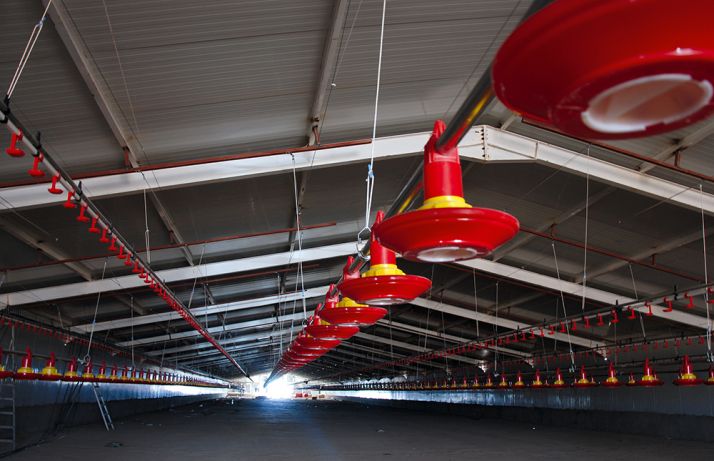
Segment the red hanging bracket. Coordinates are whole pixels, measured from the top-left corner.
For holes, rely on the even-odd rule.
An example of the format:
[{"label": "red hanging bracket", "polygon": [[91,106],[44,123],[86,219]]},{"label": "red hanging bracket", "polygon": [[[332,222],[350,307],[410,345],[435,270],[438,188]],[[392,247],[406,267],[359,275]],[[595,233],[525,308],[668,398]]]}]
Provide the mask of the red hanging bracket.
[{"label": "red hanging bracket", "polygon": [[67,197],[65,203],[64,201],[63,207],[67,209],[73,209],[77,207],[76,203],[73,202],[73,197],[75,193],[72,189],[67,192]]},{"label": "red hanging bracket", "polygon": [[6,153],[10,156],[18,158],[18,157],[22,157],[26,154],[21,148],[17,146],[17,143],[23,139],[23,132],[16,133],[12,133],[11,137],[10,146],[6,149]]},{"label": "red hanging bracket", "polygon": [[50,188],[48,188],[48,192],[55,195],[59,195],[63,193],[64,192],[61,188],[57,187],[57,184],[60,178],[60,174],[57,174],[52,177],[52,182]]},{"label": "red hanging bracket", "polygon": [[34,156],[33,164],[32,169],[28,170],[28,174],[33,177],[44,177],[46,173],[39,168],[39,164],[45,159],[42,153],[38,153],[38,154]]}]

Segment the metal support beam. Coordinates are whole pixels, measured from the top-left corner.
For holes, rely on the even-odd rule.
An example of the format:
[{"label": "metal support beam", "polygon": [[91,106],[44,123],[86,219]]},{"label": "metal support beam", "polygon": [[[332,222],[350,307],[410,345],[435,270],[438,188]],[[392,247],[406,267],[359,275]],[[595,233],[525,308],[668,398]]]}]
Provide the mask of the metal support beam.
[{"label": "metal support beam", "polygon": [[[356,335],[356,337],[370,341],[377,342],[407,350],[422,353],[430,351],[430,349],[404,342],[361,332]],[[447,359],[470,364],[471,365],[476,365],[481,364],[479,360],[458,356],[452,356]]]},{"label": "metal support beam", "polygon": [[[476,259],[456,263],[456,264],[521,282],[550,289],[577,296],[583,296],[588,299],[602,302],[608,305],[613,305],[618,302],[622,304],[633,303],[635,299],[591,287],[582,288],[583,286],[575,283],[557,279],[546,275],[483,259]],[[708,329],[706,318],[680,311],[664,312],[665,307],[652,304],[653,315],[665,319],[697,328]],[[647,311],[642,307],[637,307],[637,311]],[[714,322],[709,322],[709,327],[714,327]]]},{"label": "metal support beam", "polygon": [[[481,313],[448,304],[422,298],[417,298],[411,302],[411,304],[456,316],[475,320],[489,324],[495,325],[512,330],[524,330],[533,326],[527,323],[515,321],[504,318]],[[577,336],[557,332],[549,338],[556,340],[566,342],[581,346],[590,348],[604,346],[604,342],[584,338]]]},{"label": "metal support beam", "polygon": [[[186,267],[156,271],[157,275],[166,283],[192,279],[199,273],[206,277],[212,277],[232,273],[236,273],[281,266],[291,263],[314,261],[347,256],[353,254],[355,250],[354,241],[340,244],[305,249],[300,252],[286,252],[246,258],[203,264],[190,267]],[[143,280],[133,275],[127,275],[99,280],[61,285],[9,293],[0,294],[0,309],[10,306],[14,306],[92,294],[109,292],[145,286]]]},{"label": "metal support beam", "polygon": [[[253,308],[296,300],[302,299],[303,292],[294,292],[282,295],[276,295],[220,304],[213,305],[191,309],[195,316],[202,316]],[[148,315],[135,318],[126,318],[102,322],[97,322],[94,326],[94,331],[97,332],[115,329],[133,327],[179,319],[180,315],[172,310],[168,312]],[[306,299],[323,297],[329,286],[322,286],[314,288],[306,289],[304,295]],[[72,331],[84,333],[88,333],[92,328],[92,324],[85,324],[72,327]]]}]

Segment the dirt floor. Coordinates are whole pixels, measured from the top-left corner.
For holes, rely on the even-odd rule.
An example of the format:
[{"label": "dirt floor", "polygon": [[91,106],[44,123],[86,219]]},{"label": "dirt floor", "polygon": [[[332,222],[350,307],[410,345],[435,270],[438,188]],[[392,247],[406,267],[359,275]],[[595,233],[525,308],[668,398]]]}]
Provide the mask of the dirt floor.
[{"label": "dirt floor", "polygon": [[474,419],[458,416],[372,406],[364,404],[330,401],[252,400],[218,400],[143,415],[116,422],[115,432],[107,432],[100,423],[68,429],[52,441],[20,451],[6,458],[12,460],[83,460],[102,461],[211,460],[365,460],[379,459],[402,460],[570,460],[587,461],[712,459],[714,444],[670,440],[550,427],[536,427],[522,423]]}]

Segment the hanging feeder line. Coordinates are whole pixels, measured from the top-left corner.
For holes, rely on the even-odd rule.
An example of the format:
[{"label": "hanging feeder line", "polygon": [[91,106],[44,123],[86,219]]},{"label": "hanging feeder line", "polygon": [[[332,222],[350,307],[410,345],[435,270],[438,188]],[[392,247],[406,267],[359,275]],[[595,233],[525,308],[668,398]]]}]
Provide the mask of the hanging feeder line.
[{"label": "hanging feeder line", "polygon": [[[669,340],[674,340],[672,347],[673,350],[678,350],[685,346],[703,345],[703,338],[700,334],[693,336],[676,336],[664,338],[660,338],[651,342],[642,341],[638,342],[634,342],[624,346],[621,345],[616,348],[608,348],[612,351],[611,355],[638,351],[637,346],[642,346],[641,350],[646,352],[651,345],[656,351],[659,341],[663,344],[662,348],[667,349]],[[534,368],[539,364],[547,365],[550,363],[567,357],[567,354],[559,354],[548,354],[534,359],[534,364],[530,366]],[[648,359],[648,361],[654,363],[665,364],[679,360],[682,356],[678,351],[676,356],[665,359]],[[360,369],[360,374],[368,371],[379,370],[388,368],[393,364],[379,364],[367,369]],[[637,361],[632,361],[621,364],[625,367],[634,367],[645,362],[644,360]],[[698,355],[687,355],[688,358],[702,359],[702,361],[706,361],[706,354]],[[501,365],[518,365],[523,363],[523,361],[506,361]],[[602,369],[604,366],[596,366],[588,368],[592,371]],[[337,374],[318,379],[326,379],[338,377],[342,375]],[[458,370],[470,369],[471,368],[461,367]],[[595,351],[595,347],[587,352]],[[588,356],[594,356],[594,354],[588,354]],[[527,376],[530,373],[523,373]],[[584,350],[583,355],[587,355]],[[540,358],[540,362],[535,360]],[[535,372],[539,372],[536,368]],[[307,381],[315,381],[316,379]]]},{"label": "hanging feeder line", "polygon": [[[522,342],[554,335],[556,331],[565,334],[568,327],[572,330],[577,330],[577,322],[582,320],[584,328],[591,328],[605,325],[605,318],[603,314],[609,314],[609,322],[618,323],[623,313],[627,311],[630,315],[623,317],[633,321],[637,318],[635,314],[637,308],[647,308],[648,312],[643,315],[649,317],[649,312],[652,308],[651,303],[657,300],[663,300],[668,307],[663,312],[673,311],[673,301],[681,296],[683,300],[689,300],[685,309],[694,309],[694,297],[714,294],[714,289],[710,286],[701,286],[696,288],[684,291],[677,291],[642,299],[625,305],[613,304],[590,312],[586,315],[575,314],[561,319],[555,322],[545,322],[520,330],[513,330],[481,340],[468,342],[451,348],[420,354],[396,361],[396,363],[410,363],[418,361],[429,361],[442,358],[448,355],[458,355],[481,349],[491,349],[514,342]],[[363,369],[370,369],[388,367],[394,364],[390,362],[384,362]],[[588,349],[597,352],[603,350],[608,346],[604,346]],[[329,378],[333,376],[322,376],[313,380]],[[596,324],[590,320],[597,320]]]},{"label": "hanging feeder line", "polygon": [[8,105],[0,104],[1,119],[0,123],[5,124],[12,137],[14,152],[23,154],[13,156],[22,156],[25,152],[15,144],[20,140],[34,158],[33,168],[29,171],[30,175],[40,177],[45,175],[40,166],[52,176],[52,184],[48,191],[53,194],[62,194],[67,190],[67,198],[63,206],[68,209],[79,208],[80,212],[76,219],[80,222],[91,222],[88,232],[101,235],[99,242],[110,243],[110,251],[118,250],[117,258],[124,259],[126,266],[133,266],[133,272],[141,278],[175,311],[221,353],[244,375],[250,379],[249,375],[238,363],[213,337],[207,330],[203,328],[192,313],[180,302],[176,296],[152,269],[145,263],[132,246],[114,227],[90,199],[85,196],[81,188],[72,179],[55,161],[10,111]]}]

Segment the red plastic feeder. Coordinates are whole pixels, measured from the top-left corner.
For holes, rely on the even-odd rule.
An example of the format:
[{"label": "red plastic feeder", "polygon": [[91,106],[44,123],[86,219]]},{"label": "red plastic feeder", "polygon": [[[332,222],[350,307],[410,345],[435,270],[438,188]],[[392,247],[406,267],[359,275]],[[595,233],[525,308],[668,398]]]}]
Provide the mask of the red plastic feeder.
[{"label": "red plastic feeder", "polygon": [[710,366],[707,379],[704,382],[704,384],[709,385],[714,385],[714,368],[711,366]]},{"label": "red plastic feeder", "polygon": [[563,379],[562,374],[560,368],[557,368],[556,373],[556,378],[553,383],[550,387],[554,388],[558,388],[558,389],[567,387],[566,383]]},{"label": "red plastic feeder", "polygon": [[[614,139],[647,136],[673,130],[700,120],[709,115],[714,107],[712,102],[714,78],[714,36],[710,32],[709,18],[714,14],[714,3],[709,0],[690,0],[685,5],[675,5],[669,0],[636,0],[605,2],[600,0],[564,1],[559,0],[538,12],[516,29],[501,47],[494,61],[493,70],[494,89],[501,102],[524,117],[553,125],[565,133],[586,138]],[[681,24],[676,33],[665,33],[673,24]]]},{"label": "red plastic feeder", "polygon": [[300,333],[293,342],[307,349],[321,349],[326,348],[330,349],[338,346],[342,341],[338,339],[319,339],[311,336],[305,333]]},{"label": "red plastic feeder", "polygon": [[18,148],[18,142],[22,141],[23,137],[23,132],[13,133],[12,132],[10,146],[6,149],[6,153],[10,156],[15,157],[21,157],[25,155],[25,153],[20,146]]},{"label": "red plastic feeder", "polygon": [[463,198],[462,174],[457,147],[440,152],[436,147],[436,142],[445,129],[444,121],[436,120],[431,137],[425,146],[424,157],[424,202],[421,208],[394,216],[374,226],[373,232],[380,243],[400,254],[408,260],[426,262],[448,262],[483,257],[515,236],[519,229],[519,221],[509,214],[497,210],[482,208],[472,208]]},{"label": "red plastic feeder", "polygon": [[75,382],[80,380],[77,370],[77,359],[75,356],[70,362],[67,367],[67,369],[62,377],[62,381],[68,381]]},{"label": "red plastic feeder", "polygon": [[548,387],[541,379],[540,371],[536,370],[533,381],[532,382],[530,387],[536,389],[544,388]]},{"label": "red plastic feeder", "polygon": [[579,388],[587,388],[596,387],[599,385],[593,380],[589,380],[585,368],[582,364],[580,372],[580,376],[574,384],[574,387]]},{"label": "red plastic feeder", "polygon": [[29,347],[26,350],[26,355],[22,358],[21,365],[14,374],[14,379],[25,380],[31,380],[39,378],[39,374],[32,368],[32,353]]},{"label": "red plastic feeder", "polygon": [[[344,297],[338,303],[338,295],[329,296],[334,290],[334,285],[330,285],[326,297],[324,306],[319,315],[325,320],[332,324],[339,325],[353,325],[366,326],[373,325],[387,314],[387,310],[383,308],[364,305],[357,303],[348,297]],[[343,271],[343,276],[342,280],[355,279],[361,278],[358,271],[349,272],[349,268],[353,262],[353,258],[349,257]]]},{"label": "red plastic feeder", "polygon": [[319,305],[315,313],[310,318],[305,328],[306,333],[315,338],[322,339],[331,339],[344,340],[350,338],[359,332],[359,327],[351,325],[332,325],[320,318],[318,313],[320,309]]},{"label": "red plastic feeder", "polygon": [[293,343],[288,350],[297,355],[303,357],[320,357],[324,355],[330,351],[330,349],[307,349]]},{"label": "red plastic feeder", "polygon": [[45,367],[41,371],[39,378],[40,380],[55,381],[61,379],[61,376],[56,367],[56,359],[55,354],[56,353],[52,352],[47,362]]},{"label": "red plastic feeder", "polygon": [[[370,249],[370,269],[363,273],[361,277],[352,277],[341,281],[338,287],[344,296],[352,299],[360,303],[376,305],[384,305],[401,304],[412,300],[431,288],[431,281],[424,277],[404,274],[397,266],[394,252],[382,246],[375,238],[375,232],[372,231]],[[381,210],[376,217],[375,226],[379,225],[385,216]]]},{"label": "red plastic feeder", "polygon": [[643,387],[651,387],[660,386],[664,384],[656,375],[652,369],[650,365],[649,358],[646,357],[644,367],[644,374],[642,378],[637,382],[637,385]]},{"label": "red plastic feeder", "polygon": [[610,388],[619,387],[623,385],[618,379],[616,375],[616,371],[612,362],[609,364],[608,377],[605,381],[602,382],[601,386]]},{"label": "red plastic feeder", "polygon": [[682,369],[680,375],[672,382],[676,385],[681,386],[692,386],[699,385],[703,384],[704,380],[698,378],[693,372],[691,364],[688,355],[685,355],[683,359]]}]

